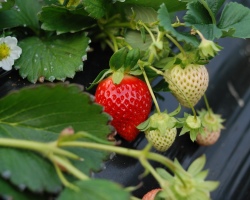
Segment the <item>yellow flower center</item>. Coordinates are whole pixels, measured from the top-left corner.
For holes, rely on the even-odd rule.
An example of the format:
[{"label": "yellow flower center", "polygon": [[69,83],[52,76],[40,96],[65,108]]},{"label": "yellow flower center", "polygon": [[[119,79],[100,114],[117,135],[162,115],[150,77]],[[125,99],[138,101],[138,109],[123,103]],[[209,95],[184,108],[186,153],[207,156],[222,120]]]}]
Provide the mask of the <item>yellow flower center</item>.
[{"label": "yellow flower center", "polygon": [[10,55],[10,50],[9,46],[5,43],[1,43],[3,44],[0,44],[0,61],[6,58]]}]

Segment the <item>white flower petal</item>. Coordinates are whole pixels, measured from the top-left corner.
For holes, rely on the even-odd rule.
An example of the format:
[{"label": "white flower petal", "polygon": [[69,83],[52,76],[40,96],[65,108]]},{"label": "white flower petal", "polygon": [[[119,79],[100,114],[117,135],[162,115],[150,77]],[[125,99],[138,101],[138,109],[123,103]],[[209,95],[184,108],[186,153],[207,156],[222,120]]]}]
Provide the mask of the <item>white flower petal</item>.
[{"label": "white flower petal", "polygon": [[8,71],[11,70],[14,63],[14,60],[12,59],[5,59],[1,61],[0,62],[0,68],[1,66],[4,70]]}]

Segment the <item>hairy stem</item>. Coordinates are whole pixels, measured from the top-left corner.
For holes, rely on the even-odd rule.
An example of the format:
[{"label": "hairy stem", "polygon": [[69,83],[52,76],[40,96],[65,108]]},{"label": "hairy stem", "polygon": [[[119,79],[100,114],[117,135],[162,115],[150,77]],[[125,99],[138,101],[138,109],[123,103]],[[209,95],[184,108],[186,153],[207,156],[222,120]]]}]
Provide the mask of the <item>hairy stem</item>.
[{"label": "hairy stem", "polygon": [[186,57],[186,53],[182,47],[177,41],[177,40],[174,39],[171,35],[167,34],[166,33],[166,37],[172,42],[176,45],[181,52],[184,57]]},{"label": "hairy stem", "polygon": [[200,0],[200,3],[205,7],[209,14],[211,18],[213,24],[216,24],[216,20],[214,15],[212,11],[205,0]]}]

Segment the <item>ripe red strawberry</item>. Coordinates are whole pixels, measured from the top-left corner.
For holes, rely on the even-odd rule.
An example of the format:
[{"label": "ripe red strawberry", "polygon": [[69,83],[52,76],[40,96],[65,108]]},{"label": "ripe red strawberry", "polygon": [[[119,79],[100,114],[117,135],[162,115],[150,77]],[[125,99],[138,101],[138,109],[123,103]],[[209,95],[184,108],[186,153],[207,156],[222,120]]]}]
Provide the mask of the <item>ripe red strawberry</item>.
[{"label": "ripe red strawberry", "polygon": [[212,145],[217,142],[218,138],[219,140],[221,130],[211,132],[206,129],[205,130],[205,135],[198,134],[196,140],[196,142],[200,145],[204,146],[208,146]]},{"label": "ripe red strawberry", "polygon": [[189,103],[190,102],[192,106],[195,106],[200,99],[204,94],[208,86],[209,78],[209,76],[206,67],[202,65],[193,64],[189,64],[182,68],[181,65],[177,65],[172,68],[165,71],[165,80],[169,83],[169,87],[173,94],[177,99],[180,103],[182,105],[186,107],[191,107]]},{"label": "ripe red strawberry", "polygon": [[142,200],[154,200],[155,197],[160,190],[161,192],[161,188],[156,188],[158,189],[154,189],[150,191],[143,196]]},{"label": "ripe red strawberry", "polygon": [[153,130],[145,131],[145,136],[147,139],[147,140],[152,142],[154,148],[159,151],[162,152],[164,152],[169,149],[169,148],[173,143],[175,140],[177,132],[177,130],[176,128],[172,128],[170,129],[166,129],[165,133],[161,134],[159,130]]},{"label": "ripe red strawberry", "polygon": [[119,84],[114,84],[111,76],[107,78],[100,82],[97,88],[95,95],[95,101],[103,106],[104,106],[104,111],[111,115],[114,119],[110,122],[115,128],[120,136],[129,141],[133,141],[139,133],[139,130],[135,127],[146,120],[151,110],[152,102],[151,96],[148,88],[145,82],[135,77],[126,74]]}]

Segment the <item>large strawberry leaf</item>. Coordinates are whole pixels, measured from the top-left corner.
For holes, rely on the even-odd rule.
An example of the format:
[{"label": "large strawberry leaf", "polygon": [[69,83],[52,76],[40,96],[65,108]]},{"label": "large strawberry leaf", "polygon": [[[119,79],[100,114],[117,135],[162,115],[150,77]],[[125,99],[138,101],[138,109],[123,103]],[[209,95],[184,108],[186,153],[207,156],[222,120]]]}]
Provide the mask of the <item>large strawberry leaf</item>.
[{"label": "large strawberry leaf", "polygon": [[[35,141],[46,142],[55,140],[62,129],[69,126],[73,127],[75,131],[83,130],[99,138],[106,139],[108,133],[110,133],[110,128],[107,124],[109,119],[107,115],[102,113],[102,107],[92,103],[89,95],[83,93],[80,87],[76,85],[60,84],[52,84],[50,85],[42,85],[30,88],[25,88],[17,92],[11,93],[0,100],[0,138],[15,138]],[[28,188],[33,191],[42,191],[57,192],[61,186],[54,169],[49,162],[38,154],[29,151],[7,148],[0,148],[0,158],[1,162],[0,169],[0,174],[9,179],[14,184],[23,188]],[[80,149],[71,148],[70,150],[76,152],[79,156],[84,158],[84,162],[79,161],[75,161],[76,166],[86,173],[88,173],[92,170],[100,170],[102,162],[106,157],[108,153],[86,149]]]},{"label": "large strawberry leaf", "polygon": [[227,32],[231,29],[235,30],[236,31],[232,32],[232,37],[243,38],[249,38],[250,36],[250,28],[249,24],[250,20],[250,9],[240,4],[234,2],[227,4],[223,10],[218,26],[221,29],[226,32]]},{"label": "large strawberry leaf", "polygon": [[32,6],[30,6],[30,0],[16,0],[16,6],[13,7],[13,9],[0,12],[0,21],[1,21],[0,25],[0,29],[8,27],[9,28],[18,26],[22,26],[31,28],[34,32],[38,32],[37,31],[40,27],[38,20],[37,15],[41,8],[41,3],[38,1],[34,1],[32,2]]},{"label": "large strawberry leaf", "polygon": [[51,37],[46,39],[41,39],[37,37],[30,37],[23,40],[18,44],[22,49],[22,53],[21,58],[17,60],[15,68],[19,70],[20,75],[24,78],[26,78],[34,84],[40,78],[51,81],[58,80],[64,80],[68,77],[73,78],[76,71],[83,70],[83,60],[85,60],[87,56],[87,50],[89,42],[89,38],[86,37],[85,34],[70,34],[68,35],[64,35]]},{"label": "large strawberry leaf", "polygon": [[95,22],[92,18],[88,17],[86,12],[83,8],[76,10],[70,10],[64,7],[56,6],[57,5],[53,5],[51,6],[44,6],[38,16],[39,16],[39,20],[43,22],[41,28],[48,31],[56,31],[58,35],[59,34],[70,32],[75,32],[83,30],[92,26]]},{"label": "large strawberry leaf", "polygon": [[100,18],[104,16],[106,12],[106,8],[107,2],[106,4],[105,0],[85,0],[84,3],[85,10],[88,12],[91,17],[99,19]]},{"label": "large strawberry leaf", "polygon": [[0,4],[0,12],[6,10],[7,10],[13,7],[15,3],[15,0],[7,0],[5,1],[1,1]]},{"label": "large strawberry leaf", "polygon": [[117,184],[107,180],[96,179],[92,179],[92,180],[79,181],[74,184],[79,187],[79,191],[75,191],[70,189],[65,189],[60,195],[58,199],[59,200],[80,200],[78,199],[85,200],[128,200],[130,196],[129,192],[128,192],[123,189]]},{"label": "large strawberry leaf", "polygon": [[164,29],[166,31],[172,35],[177,38],[178,41],[182,41],[190,44],[194,46],[196,46],[198,45],[198,41],[197,41],[196,37],[193,36],[188,33],[182,32],[177,31],[176,29],[172,27],[171,18],[168,10],[166,6],[167,5],[162,4],[159,10],[158,11],[158,17],[160,24]]}]

